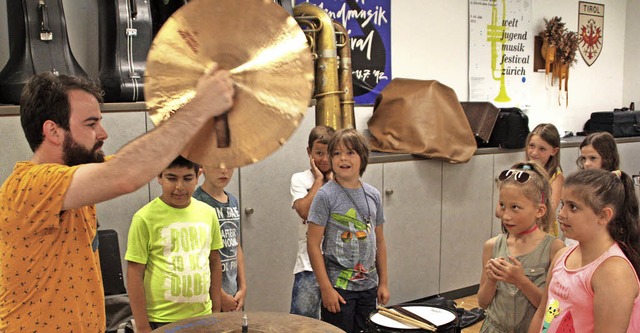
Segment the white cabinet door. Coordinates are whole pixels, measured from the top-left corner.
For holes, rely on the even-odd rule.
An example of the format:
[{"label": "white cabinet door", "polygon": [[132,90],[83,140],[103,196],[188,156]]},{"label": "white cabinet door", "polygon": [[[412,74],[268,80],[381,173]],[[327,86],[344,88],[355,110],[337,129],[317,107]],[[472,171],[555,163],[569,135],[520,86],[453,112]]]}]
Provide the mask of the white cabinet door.
[{"label": "white cabinet door", "polygon": [[30,160],[32,156],[32,152],[23,132],[19,116],[0,116],[0,141],[2,144],[0,147],[0,152],[2,157],[0,160],[0,184],[10,175],[14,168],[16,162]]},{"label": "white cabinet door", "polygon": [[[100,225],[100,229],[114,229],[118,234],[119,243],[124,275],[126,280],[126,263],[124,260],[124,255],[126,251],[128,231],[132,217],[136,212],[150,201],[149,186],[145,186],[132,193],[115,198],[101,203],[97,205],[97,218]],[[146,120],[146,113],[140,112],[104,112],[102,122],[104,127],[109,135],[109,138],[105,141],[104,150],[106,155],[112,155],[129,142],[142,135],[147,131]]]},{"label": "white cabinet door", "polygon": [[384,186],[381,190],[383,196],[386,221],[384,230],[387,248],[389,283],[391,297],[390,304],[410,301],[439,293],[440,256],[442,162],[435,160],[413,161],[384,163]]},{"label": "white cabinet door", "polygon": [[[631,176],[640,174],[640,142],[631,142],[629,143],[622,143],[617,145],[617,146],[621,161],[620,162],[620,169],[626,173]],[[636,186],[635,188],[636,194],[640,201],[640,187]]]},{"label": "white cabinet door", "polygon": [[469,162],[462,164],[453,164],[443,163],[443,174],[441,258],[440,291],[445,292],[459,289],[478,284],[480,280],[482,249],[484,242],[491,237],[492,222],[494,213],[493,193],[492,189],[495,188],[493,164],[493,155],[475,155]]},{"label": "white cabinet door", "polygon": [[298,246],[298,226],[301,221],[291,206],[290,180],[293,173],[309,168],[309,162],[306,152],[307,141],[309,132],[314,125],[313,112],[308,112],[303,123],[284,146],[264,160],[252,165],[240,168],[239,176],[242,235],[242,245],[245,257],[245,266],[248,288],[245,309],[249,311],[266,311],[289,312],[293,279],[293,272]]},{"label": "white cabinet door", "polygon": [[570,174],[578,170],[577,166],[576,161],[580,154],[579,147],[567,147],[565,148],[561,148],[560,153],[561,154],[560,159],[562,169],[565,177]]},{"label": "white cabinet door", "polygon": [[617,145],[617,146],[621,161],[620,162],[620,169],[626,173],[630,175],[636,175],[640,173],[640,142],[632,142],[628,143],[621,143]]}]

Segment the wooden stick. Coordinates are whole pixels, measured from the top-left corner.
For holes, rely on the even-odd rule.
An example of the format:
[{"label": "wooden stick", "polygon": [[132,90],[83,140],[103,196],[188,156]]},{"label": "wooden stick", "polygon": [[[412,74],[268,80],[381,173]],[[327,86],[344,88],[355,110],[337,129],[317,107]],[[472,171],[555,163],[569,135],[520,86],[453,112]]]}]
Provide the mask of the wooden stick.
[{"label": "wooden stick", "polygon": [[431,322],[429,320],[418,315],[398,305],[396,305],[391,307],[391,309],[400,313],[401,314],[411,318],[435,327],[437,327],[438,326]]},{"label": "wooden stick", "polygon": [[428,324],[419,321],[406,316],[394,311],[385,308],[378,305],[378,310],[380,314],[397,321],[405,324],[424,329],[429,331],[436,332],[437,328]]},{"label": "wooden stick", "polygon": [[408,325],[411,327],[414,327],[426,329],[432,330],[427,325],[427,324],[420,323],[408,317],[405,317],[398,313],[382,310],[380,308],[379,313],[382,315],[394,320],[403,324]]},{"label": "wooden stick", "polygon": [[435,332],[438,329],[430,325],[417,320],[411,318],[400,313],[383,308],[379,310],[381,314],[388,317],[392,319],[408,325]]}]

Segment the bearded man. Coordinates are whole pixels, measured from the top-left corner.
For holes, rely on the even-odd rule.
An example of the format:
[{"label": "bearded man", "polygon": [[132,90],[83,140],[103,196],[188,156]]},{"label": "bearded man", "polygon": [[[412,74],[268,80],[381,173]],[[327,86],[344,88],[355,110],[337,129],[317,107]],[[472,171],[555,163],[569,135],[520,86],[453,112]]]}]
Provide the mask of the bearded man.
[{"label": "bearded man", "polygon": [[206,122],[230,109],[233,103],[234,89],[229,73],[214,67],[198,80],[195,97],[161,126],[129,143],[106,161],[101,147],[108,136],[101,122],[102,92],[96,84],[82,78],[46,73],[35,75],[24,88],[20,105],[21,124],[33,154],[31,160],[16,163],[13,172],[0,188],[0,332],[38,332],[51,331],[104,333],[106,326],[104,297],[97,247],[97,225],[95,204],[132,192],[145,185],[162,171],[176,156]]}]

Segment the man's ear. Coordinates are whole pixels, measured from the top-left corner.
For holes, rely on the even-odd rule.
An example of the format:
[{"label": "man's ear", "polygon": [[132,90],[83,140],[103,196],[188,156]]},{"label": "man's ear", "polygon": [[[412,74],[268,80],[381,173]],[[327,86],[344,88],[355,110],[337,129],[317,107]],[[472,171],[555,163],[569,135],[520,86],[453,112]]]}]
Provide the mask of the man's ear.
[{"label": "man's ear", "polygon": [[44,140],[49,141],[57,145],[62,144],[64,135],[63,130],[58,124],[51,120],[46,120],[43,125],[43,132]]}]

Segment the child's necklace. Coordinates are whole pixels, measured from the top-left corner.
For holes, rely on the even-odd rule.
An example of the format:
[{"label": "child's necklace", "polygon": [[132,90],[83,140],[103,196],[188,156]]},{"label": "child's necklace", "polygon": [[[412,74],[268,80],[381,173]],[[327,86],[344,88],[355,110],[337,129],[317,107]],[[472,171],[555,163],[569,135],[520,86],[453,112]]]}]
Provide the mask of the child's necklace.
[{"label": "child's necklace", "polygon": [[538,225],[536,224],[534,224],[531,228],[522,232],[518,233],[518,235],[524,235],[529,234],[533,232],[538,229]]},{"label": "child's necklace", "polygon": [[364,198],[364,200],[367,206],[367,215],[362,214],[358,206],[350,195],[348,191],[336,180],[335,179],[336,182],[340,187],[354,206],[359,215],[361,216],[366,224],[369,225],[371,221],[371,216],[369,204],[366,196],[366,192],[361,182],[360,186],[362,190]]}]

